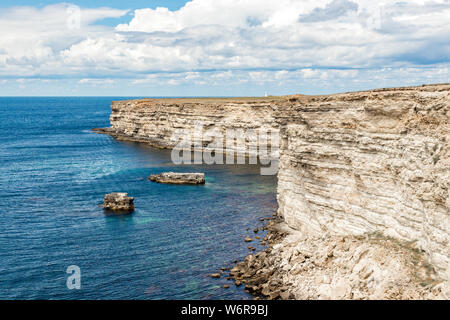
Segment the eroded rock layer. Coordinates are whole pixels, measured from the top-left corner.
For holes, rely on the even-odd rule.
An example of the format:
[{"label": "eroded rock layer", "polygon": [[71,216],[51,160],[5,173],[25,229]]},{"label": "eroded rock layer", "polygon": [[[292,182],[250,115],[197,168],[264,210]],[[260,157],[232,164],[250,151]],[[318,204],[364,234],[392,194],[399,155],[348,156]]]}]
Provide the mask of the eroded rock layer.
[{"label": "eroded rock layer", "polygon": [[450,279],[449,268],[450,244],[450,199],[449,195],[450,169],[450,84],[418,87],[370,91],[310,98],[294,101],[279,114],[282,119],[282,141],[278,186],[279,211],[290,227],[311,235],[359,235],[367,233],[379,232],[389,237],[406,241],[416,241],[416,246],[428,253],[431,262],[441,276]]}]

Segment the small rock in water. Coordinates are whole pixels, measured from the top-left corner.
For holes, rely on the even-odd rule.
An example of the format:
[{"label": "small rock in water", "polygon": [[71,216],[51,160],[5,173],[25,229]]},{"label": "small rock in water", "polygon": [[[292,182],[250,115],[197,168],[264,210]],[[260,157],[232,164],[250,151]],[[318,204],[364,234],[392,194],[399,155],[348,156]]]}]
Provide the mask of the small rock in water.
[{"label": "small rock in water", "polygon": [[220,278],[221,276],[221,274],[219,273],[214,273],[210,275],[212,278]]},{"label": "small rock in water", "polygon": [[224,287],[223,288],[227,289],[230,288],[230,285],[226,284],[222,286]]},{"label": "small rock in water", "polygon": [[157,174],[152,174],[148,180],[160,183],[171,184],[193,184],[191,185],[205,184],[205,173],[181,173],[167,172]]},{"label": "small rock in water", "polygon": [[119,213],[120,212],[129,213],[133,211],[135,207],[134,206],[134,198],[132,197],[128,197],[128,193],[111,193],[104,196],[103,208],[114,211]]},{"label": "small rock in water", "polygon": [[252,238],[248,237],[246,237],[245,240],[245,242],[251,242],[252,240]]}]

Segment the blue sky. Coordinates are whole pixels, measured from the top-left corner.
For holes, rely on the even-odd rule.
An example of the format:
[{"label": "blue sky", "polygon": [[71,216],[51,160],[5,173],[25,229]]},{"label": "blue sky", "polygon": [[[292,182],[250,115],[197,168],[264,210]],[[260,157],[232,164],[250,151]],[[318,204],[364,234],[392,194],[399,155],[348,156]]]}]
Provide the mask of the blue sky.
[{"label": "blue sky", "polygon": [[[68,3],[72,3],[82,7],[90,8],[94,8],[104,6],[121,9],[134,9],[147,8],[166,7],[172,10],[177,10],[183,6],[188,1],[184,0],[129,0],[127,1],[119,0],[99,1],[87,0],[81,1],[67,1]],[[32,6],[40,8],[50,5],[60,3],[64,1],[52,0],[43,1],[29,0],[2,0],[0,3],[0,7],[25,6]]]},{"label": "blue sky", "polygon": [[[84,8],[96,8],[104,6],[120,9],[130,9],[130,13],[120,18],[108,19],[99,22],[99,24],[103,24],[111,26],[114,26],[119,23],[127,22],[131,20],[133,10],[144,8],[150,8],[154,9],[158,7],[166,7],[171,10],[178,10],[186,4],[187,0],[142,0],[120,1],[118,0],[102,1],[82,0],[84,1],[67,1],[67,3],[71,3]],[[0,3],[0,8],[7,8],[15,6],[30,6],[38,8],[42,8],[46,6],[65,2],[66,1],[50,0],[45,1],[27,0],[16,0],[12,1],[8,0],[2,0]]]},{"label": "blue sky", "polygon": [[0,1],[0,96],[25,95],[206,96],[260,96],[266,93],[275,95],[301,93],[310,94],[331,93],[383,87],[417,85],[428,83],[450,82],[450,0],[435,0],[385,1],[381,4],[368,0],[271,0],[113,1],[4,1]]}]

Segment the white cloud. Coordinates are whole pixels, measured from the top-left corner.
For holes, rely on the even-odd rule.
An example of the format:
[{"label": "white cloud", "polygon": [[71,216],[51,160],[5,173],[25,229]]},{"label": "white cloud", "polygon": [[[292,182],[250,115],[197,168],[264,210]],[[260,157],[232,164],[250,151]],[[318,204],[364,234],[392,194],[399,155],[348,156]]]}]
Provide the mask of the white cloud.
[{"label": "white cloud", "polygon": [[0,13],[0,77],[78,77],[80,84],[95,84],[94,79],[130,78],[136,85],[155,84],[181,85],[185,83],[219,85],[224,82],[280,83],[302,79],[311,79],[315,81],[331,81],[335,79],[354,79],[376,73],[362,70],[380,70],[388,66],[391,74],[399,70],[410,70],[426,65],[437,65],[447,76],[450,59],[450,45],[447,38],[450,33],[450,1],[386,1],[380,5],[370,0],[193,0],[177,11],[171,11],[165,8],[136,10],[130,23],[111,28],[93,23],[106,18],[124,16],[127,11],[108,8],[86,9],[81,10],[81,29],[67,29],[67,5],[54,5],[39,9],[21,7],[4,10]]},{"label": "white cloud", "polygon": [[116,80],[114,79],[95,79],[85,78],[80,80],[79,79],[78,84],[86,85],[85,84],[96,86],[105,86],[110,85],[116,83]]},{"label": "white cloud", "polygon": [[89,36],[100,37],[106,33],[111,34],[107,28],[99,26],[91,26],[93,22],[106,18],[123,16],[126,11],[107,8],[89,9],[82,9],[80,13],[80,25],[75,28],[69,28],[68,22],[70,18],[69,4],[57,4],[38,9],[30,7],[16,7],[0,10],[0,75],[17,76],[27,76],[65,74],[73,72],[63,65],[60,56],[61,51],[71,47],[75,43],[83,41]]},{"label": "white cloud", "polygon": [[122,24],[117,26],[117,31],[130,31],[153,32],[159,31],[166,32],[178,32],[184,29],[209,25],[218,25],[227,28],[245,28],[251,26],[252,22],[257,24],[261,24],[267,27],[285,26],[296,22],[300,13],[310,9],[317,5],[325,4],[327,0],[304,1],[292,0],[248,0],[244,1],[240,0],[195,0],[187,3],[184,7],[177,11],[170,11],[166,8],[146,9],[136,10],[134,19],[128,24]]},{"label": "white cloud", "polygon": [[[425,59],[425,63],[449,61],[450,51],[446,48],[439,57],[432,57],[426,51],[427,44],[442,41],[450,31],[450,2],[418,4],[414,2],[400,5],[393,1],[378,7],[371,1],[341,1],[250,0],[246,1],[236,0],[194,0],[178,11],[170,11],[164,8],[136,10],[131,23],[116,26],[119,35],[85,40],[62,53],[67,64],[81,65],[93,63],[103,71],[112,67],[136,72],[173,71],[197,71],[213,69],[287,68],[312,66],[329,67],[381,67],[387,65],[406,65],[412,62],[419,64]],[[320,17],[319,21],[302,22],[301,16],[315,15]],[[408,22],[395,20],[406,15],[411,18]]]}]

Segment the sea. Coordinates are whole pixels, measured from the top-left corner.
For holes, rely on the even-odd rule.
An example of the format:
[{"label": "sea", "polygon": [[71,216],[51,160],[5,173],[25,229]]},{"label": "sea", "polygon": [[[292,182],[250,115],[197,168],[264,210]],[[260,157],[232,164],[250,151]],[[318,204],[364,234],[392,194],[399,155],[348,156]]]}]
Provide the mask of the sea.
[{"label": "sea", "polygon": [[[171,160],[171,151],[152,148],[146,144],[118,141],[107,135],[92,133],[91,128],[109,127],[110,102],[133,97],[0,97],[0,299],[101,299],[151,300],[168,299],[252,299],[242,286],[238,287],[225,278],[213,279],[210,274],[218,272],[221,267],[232,267],[235,259],[242,260],[249,252],[248,245],[261,249],[259,242],[244,243],[245,236],[254,236],[253,228],[263,226],[262,218],[271,216],[276,209],[276,176],[261,176],[259,165],[175,165]],[[150,174],[167,171],[182,172],[205,172],[207,184],[196,186],[158,184],[148,181]],[[112,192],[125,192],[134,197],[136,210],[131,215],[109,215],[100,206],[105,194]]]}]

